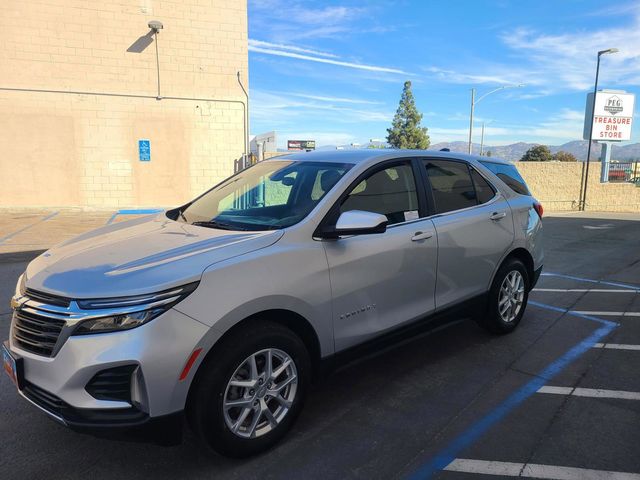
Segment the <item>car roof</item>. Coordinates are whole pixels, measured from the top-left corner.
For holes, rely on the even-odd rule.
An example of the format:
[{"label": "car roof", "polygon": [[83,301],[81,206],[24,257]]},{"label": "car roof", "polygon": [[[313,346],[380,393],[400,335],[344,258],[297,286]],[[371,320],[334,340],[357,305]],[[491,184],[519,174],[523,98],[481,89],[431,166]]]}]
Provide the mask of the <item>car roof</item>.
[{"label": "car roof", "polygon": [[344,163],[358,164],[363,163],[375,162],[375,160],[380,160],[397,158],[414,157],[418,156],[423,157],[464,160],[474,163],[481,161],[487,161],[502,164],[510,164],[511,162],[494,157],[487,157],[447,151],[431,150],[389,149],[356,149],[352,150],[320,150],[308,152],[301,152],[291,153],[283,152],[282,155],[270,158],[266,161],[277,160],[308,161],[319,162]]}]

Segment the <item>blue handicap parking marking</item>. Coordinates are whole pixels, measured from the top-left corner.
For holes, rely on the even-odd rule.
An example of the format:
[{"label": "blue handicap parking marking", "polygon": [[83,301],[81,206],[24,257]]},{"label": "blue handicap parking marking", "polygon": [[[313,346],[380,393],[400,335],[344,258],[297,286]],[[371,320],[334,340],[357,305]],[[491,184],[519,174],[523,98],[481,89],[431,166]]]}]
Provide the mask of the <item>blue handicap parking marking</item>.
[{"label": "blue handicap parking marking", "polygon": [[[536,377],[518,389],[506,399],[456,438],[434,457],[417,468],[413,473],[408,476],[411,480],[427,479],[444,468],[456,459],[461,452],[474,443],[493,426],[502,420],[509,413],[519,406],[528,398],[532,396],[543,386],[572,362],[606,338],[620,324],[608,320],[543,303],[533,301],[529,301],[530,305],[543,309],[553,311],[580,318],[601,325],[591,335],[576,344],[554,361],[549,364],[538,373]],[[606,284],[610,282],[596,281],[583,278],[566,276],[561,274],[553,274],[549,276],[557,276],[582,281]],[[633,287],[625,284],[615,284],[618,286]]]}]

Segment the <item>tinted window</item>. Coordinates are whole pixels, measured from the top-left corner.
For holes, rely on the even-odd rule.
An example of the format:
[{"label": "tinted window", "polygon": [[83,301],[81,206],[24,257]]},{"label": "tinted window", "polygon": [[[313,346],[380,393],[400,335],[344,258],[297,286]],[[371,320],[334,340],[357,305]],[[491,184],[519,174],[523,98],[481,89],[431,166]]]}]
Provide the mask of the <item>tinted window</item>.
[{"label": "tinted window", "polygon": [[340,179],[351,166],[337,163],[302,161],[303,162],[270,160],[256,164],[223,182],[189,204],[177,217],[177,221],[201,224],[206,223],[213,228],[245,230],[260,230],[284,228],[302,220]]},{"label": "tinted window", "polygon": [[506,164],[501,164],[483,161],[481,163],[505,183],[515,192],[524,195],[530,195],[530,193],[523,178],[522,178],[514,165]]},{"label": "tinted window", "polygon": [[467,165],[461,162],[446,161],[440,160],[425,160],[424,162],[432,189],[436,213],[443,213],[470,207],[477,205],[476,195],[473,183]]},{"label": "tinted window", "polygon": [[488,202],[495,196],[495,192],[493,188],[475,169],[471,168],[471,174],[473,181],[478,201],[478,203],[482,204]]},{"label": "tinted window", "polygon": [[402,164],[393,166],[377,172],[362,181],[353,189],[342,203],[340,211],[359,210],[385,214],[391,224],[399,223],[413,219],[418,218],[418,202],[414,177],[410,164]]}]

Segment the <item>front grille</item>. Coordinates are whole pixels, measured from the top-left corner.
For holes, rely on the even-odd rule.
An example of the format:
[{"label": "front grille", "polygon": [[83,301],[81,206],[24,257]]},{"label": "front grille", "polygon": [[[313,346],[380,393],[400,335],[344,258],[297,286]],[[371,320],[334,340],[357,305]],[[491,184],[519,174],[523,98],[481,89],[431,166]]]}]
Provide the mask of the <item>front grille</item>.
[{"label": "front grille", "polygon": [[34,300],[45,304],[61,306],[67,308],[70,304],[70,300],[66,298],[27,288],[25,294],[29,298]]},{"label": "front grille", "polygon": [[131,380],[132,374],[137,365],[127,365],[103,370],[94,375],[85,388],[87,392],[95,398],[101,400],[122,401],[131,403]]},{"label": "front grille", "polygon": [[44,356],[52,356],[55,347],[61,332],[66,323],[64,320],[48,317],[45,312],[38,314],[21,310],[16,310],[13,316],[13,341],[22,349]]}]

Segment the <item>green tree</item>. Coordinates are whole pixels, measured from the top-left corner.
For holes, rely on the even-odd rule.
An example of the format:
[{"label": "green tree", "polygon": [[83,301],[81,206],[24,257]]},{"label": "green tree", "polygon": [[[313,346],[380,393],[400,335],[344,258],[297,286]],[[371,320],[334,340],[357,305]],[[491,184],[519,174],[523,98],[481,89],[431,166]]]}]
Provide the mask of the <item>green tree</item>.
[{"label": "green tree", "polygon": [[486,152],[485,156],[490,157],[492,157],[492,153],[490,150]]},{"label": "green tree", "polygon": [[552,158],[553,158],[554,161],[567,162],[576,162],[578,161],[576,157],[572,154],[568,152],[562,151],[558,151],[558,152],[554,154]]},{"label": "green tree", "polygon": [[551,161],[552,157],[551,153],[549,149],[546,145],[537,145],[527,150],[521,159],[521,161],[537,162],[546,161]]},{"label": "green tree", "polygon": [[387,139],[388,144],[393,148],[406,149],[427,149],[430,144],[430,139],[427,133],[427,128],[419,126],[423,116],[416,108],[415,101],[411,88],[411,81],[405,81],[402,94],[397,111],[394,117],[391,128],[387,129],[388,134]]}]

